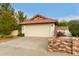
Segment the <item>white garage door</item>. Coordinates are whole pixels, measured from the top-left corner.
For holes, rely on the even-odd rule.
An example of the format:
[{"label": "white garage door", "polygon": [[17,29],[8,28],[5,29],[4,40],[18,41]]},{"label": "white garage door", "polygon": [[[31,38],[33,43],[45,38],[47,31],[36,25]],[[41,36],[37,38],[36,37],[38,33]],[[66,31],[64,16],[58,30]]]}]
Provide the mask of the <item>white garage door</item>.
[{"label": "white garage door", "polygon": [[[50,37],[51,36],[51,28],[53,30],[51,27],[50,29],[50,24],[39,24],[37,25],[26,25],[24,26],[24,30],[23,31],[26,37]],[[52,33],[53,35],[53,32]]]}]

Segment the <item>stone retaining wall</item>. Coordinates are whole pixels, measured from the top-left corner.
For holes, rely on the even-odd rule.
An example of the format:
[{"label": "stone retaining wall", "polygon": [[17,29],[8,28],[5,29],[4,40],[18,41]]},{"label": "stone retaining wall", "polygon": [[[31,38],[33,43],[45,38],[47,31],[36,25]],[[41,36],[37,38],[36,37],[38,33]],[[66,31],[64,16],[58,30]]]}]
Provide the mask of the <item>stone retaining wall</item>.
[{"label": "stone retaining wall", "polygon": [[79,40],[73,40],[73,54],[75,55],[79,55]]},{"label": "stone retaining wall", "polygon": [[53,39],[49,39],[48,42],[48,51],[53,53],[54,52],[59,52],[71,54],[75,55],[79,55],[79,40],[73,39],[64,39],[60,38],[57,38]]}]

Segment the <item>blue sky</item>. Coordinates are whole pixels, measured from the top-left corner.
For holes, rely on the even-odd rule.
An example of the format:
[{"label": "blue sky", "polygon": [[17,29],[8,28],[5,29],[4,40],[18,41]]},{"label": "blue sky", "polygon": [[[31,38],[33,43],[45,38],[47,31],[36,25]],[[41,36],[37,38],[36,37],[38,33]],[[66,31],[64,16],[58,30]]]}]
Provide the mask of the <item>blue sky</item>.
[{"label": "blue sky", "polygon": [[79,4],[75,3],[76,4],[72,3],[67,4],[69,3],[15,3],[11,5],[13,6],[11,7],[15,8],[16,11],[20,10],[24,12],[25,15],[29,18],[37,14],[41,14],[50,18],[55,18],[59,19],[59,18],[63,19],[69,17],[73,17],[71,18],[75,17],[74,18],[79,16]]}]

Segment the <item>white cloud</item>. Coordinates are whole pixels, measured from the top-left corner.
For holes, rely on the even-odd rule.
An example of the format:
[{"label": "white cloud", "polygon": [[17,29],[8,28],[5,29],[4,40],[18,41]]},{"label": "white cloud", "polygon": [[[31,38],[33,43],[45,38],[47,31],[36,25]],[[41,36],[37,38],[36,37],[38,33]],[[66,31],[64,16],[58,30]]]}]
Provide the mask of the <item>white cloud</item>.
[{"label": "white cloud", "polygon": [[66,20],[67,21],[79,19],[79,16],[65,16],[67,17],[63,17],[57,18],[59,22],[60,21]]}]

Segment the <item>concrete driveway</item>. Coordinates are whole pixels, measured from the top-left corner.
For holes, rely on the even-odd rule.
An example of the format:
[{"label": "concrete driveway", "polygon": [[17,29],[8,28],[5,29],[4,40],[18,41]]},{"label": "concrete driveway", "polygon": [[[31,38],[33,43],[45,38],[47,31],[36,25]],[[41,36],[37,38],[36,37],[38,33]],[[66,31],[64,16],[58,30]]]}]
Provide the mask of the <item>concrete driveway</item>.
[{"label": "concrete driveway", "polygon": [[1,43],[0,44],[0,55],[5,56],[40,56],[53,55],[66,55],[68,54],[56,53],[48,53],[47,49],[48,43],[48,38],[17,38],[15,39],[7,42]]}]

